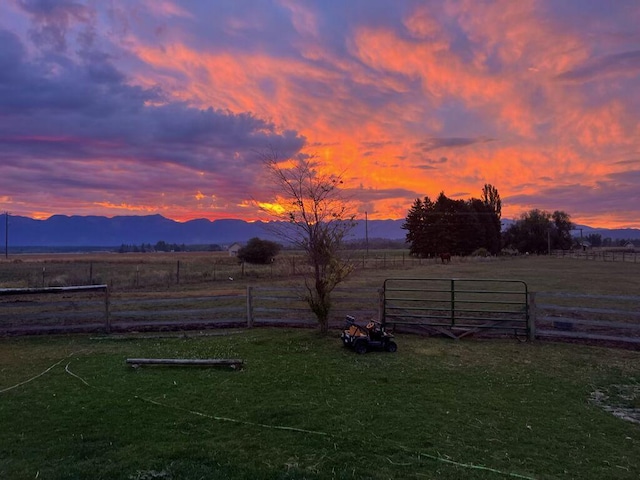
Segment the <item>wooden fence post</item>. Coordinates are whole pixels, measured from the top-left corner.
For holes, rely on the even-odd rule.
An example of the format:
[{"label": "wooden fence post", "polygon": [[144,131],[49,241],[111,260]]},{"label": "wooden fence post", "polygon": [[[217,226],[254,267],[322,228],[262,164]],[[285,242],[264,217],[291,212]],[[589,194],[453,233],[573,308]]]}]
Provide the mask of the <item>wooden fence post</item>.
[{"label": "wooden fence post", "polygon": [[179,285],[180,283],[180,260],[177,261],[176,279],[176,284]]},{"label": "wooden fence post", "polygon": [[111,328],[110,305],[110,294],[109,287],[105,285],[105,329],[106,333],[110,333],[111,332]]},{"label": "wooden fence post", "polygon": [[247,327],[252,329],[253,325],[253,316],[252,293],[253,287],[247,285],[246,296],[246,305]]},{"label": "wooden fence post", "polygon": [[536,306],[536,296],[535,292],[530,292],[529,295],[528,320],[528,341],[533,342],[535,338],[535,332],[537,311]]},{"label": "wooden fence post", "polygon": [[385,309],[385,302],[384,289],[379,287],[378,292],[378,320],[382,326],[385,326],[386,322]]}]

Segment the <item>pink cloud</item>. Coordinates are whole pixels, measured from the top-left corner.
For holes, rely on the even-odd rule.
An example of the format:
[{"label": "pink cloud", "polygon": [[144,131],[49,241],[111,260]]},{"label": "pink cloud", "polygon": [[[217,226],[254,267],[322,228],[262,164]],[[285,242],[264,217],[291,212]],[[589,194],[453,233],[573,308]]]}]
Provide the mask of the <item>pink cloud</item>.
[{"label": "pink cloud", "polygon": [[[374,218],[403,217],[415,196],[476,192],[487,182],[496,185],[505,199],[505,211],[514,216],[539,202],[595,219],[638,222],[640,207],[621,207],[614,186],[629,197],[633,187],[640,188],[630,162],[640,149],[640,89],[637,84],[640,9],[613,4],[605,9],[595,3],[578,7],[549,0],[531,1],[397,3],[373,0],[365,8],[338,8],[330,2],[262,2],[249,11],[237,3],[159,1],[136,3],[115,1],[108,4],[63,1],[48,9],[41,1],[0,5],[0,108],[9,115],[0,120],[3,177],[12,205],[42,214],[50,204],[54,213],[159,211],[175,218],[230,216],[257,218],[250,199],[267,192],[250,155],[274,140],[319,156],[326,170],[347,170],[351,189]],[[29,200],[10,187],[19,180],[27,192],[30,184],[57,185],[60,196],[29,191]],[[584,197],[595,203],[585,208]]]}]

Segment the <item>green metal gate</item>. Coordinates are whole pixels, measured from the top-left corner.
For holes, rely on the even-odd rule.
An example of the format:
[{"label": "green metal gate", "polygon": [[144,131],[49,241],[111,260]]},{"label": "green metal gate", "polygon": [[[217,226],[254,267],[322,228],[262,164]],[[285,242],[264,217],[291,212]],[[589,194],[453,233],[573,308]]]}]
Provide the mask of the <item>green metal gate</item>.
[{"label": "green metal gate", "polygon": [[532,339],[533,333],[529,312],[528,289],[525,282],[514,280],[472,279],[435,279],[396,278],[384,280],[382,312],[382,323],[392,328],[401,327],[424,330],[430,333],[440,333],[455,339],[474,334],[513,334]]}]

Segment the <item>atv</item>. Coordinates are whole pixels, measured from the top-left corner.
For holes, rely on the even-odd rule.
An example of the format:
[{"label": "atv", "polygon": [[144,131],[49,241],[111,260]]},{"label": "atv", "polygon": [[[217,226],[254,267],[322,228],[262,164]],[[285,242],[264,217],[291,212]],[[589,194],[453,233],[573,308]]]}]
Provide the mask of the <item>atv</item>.
[{"label": "atv", "polygon": [[341,334],[341,338],[344,346],[352,348],[357,354],[363,354],[370,350],[376,349],[391,352],[397,352],[397,345],[394,340],[394,336],[386,331],[383,325],[375,321],[371,321],[364,327],[356,323],[356,319],[352,315],[347,315],[345,328]]}]

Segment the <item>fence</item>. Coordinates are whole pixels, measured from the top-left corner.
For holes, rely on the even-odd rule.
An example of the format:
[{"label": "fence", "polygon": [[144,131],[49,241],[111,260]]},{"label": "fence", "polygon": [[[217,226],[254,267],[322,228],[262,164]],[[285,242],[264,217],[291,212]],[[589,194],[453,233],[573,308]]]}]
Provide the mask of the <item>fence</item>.
[{"label": "fence", "polygon": [[[290,288],[250,287],[212,296],[190,296],[176,292],[162,296],[124,297],[120,295],[110,295],[107,285],[94,286],[15,289],[0,289],[0,334],[56,333],[60,332],[170,330],[271,325],[312,326],[317,323],[304,299],[305,290]],[[331,314],[330,325],[334,326],[343,325],[345,314],[355,314],[364,322],[378,318],[376,289],[335,289],[332,296],[334,307]],[[95,291],[104,292],[104,300],[96,299]]]},{"label": "fence", "polygon": [[110,285],[111,291],[193,285],[205,285],[218,282],[228,282],[229,278],[240,279],[276,278],[291,275],[292,269],[291,262],[287,261],[266,265],[251,265],[238,263],[235,258],[185,254],[182,259],[176,260],[174,256],[163,259],[161,254],[148,254],[148,260],[142,254],[131,258],[124,254],[113,254],[109,260],[84,262],[77,259],[67,260],[25,261],[17,260],[0,264],[0,284],[16,288],[39,288],[102,284]]},{"label": "fence", "polygon": [[[408,330],[459,338],[473,334],[511,333],[530,338],[564,338],[617,343],[640,344],[640,296],[584,295],[548,292],[527,293],[526,283],[516,281],[421,279],[387,279],[384,290],[369,288],[339,288],[334,291],[330,326],[342,326],[345,315],[353,315],[362,323],[378,319],[399,330]],[[300,288],[250,287],[212,296],[190,296],[177,292],[143,297],[112,295],[107,285],[14,289],[0,289],[0,335],[57,332],[171,330],[268,325],[313,326],[316,322],[304,298],[306,292]]]},{"label": "fence", "polygon": [[532,309],[535,310],[536,338],[564,338],[640,344],[640,296],[604,295],[571,294],[566,293],[538,292],[533,296]]},{"label": "fence", "polygon": [[634,250],[583,250],[556,250],[551,253],[557,257],[566,257],[586,260],[608,262],[619,262],[640,263],[640,254]]},{"label": "fence", "polygon": [[[301,288],[247,287],[247,321],[249,325],[268,324],[298,324],[315,325],[316,321],[305,298],[307,292]],[[365,323],[371,320],[377,320],[380,315],[377,302],[378,290],[371,288],[336,288],[332,293],[332,308],[329,323],[334,326],[343,325],[345,316],[352,315],[356,317],[358,321]]]},{"label": "fence", "polygon": [[[246,280],[295,278],[312,272],[307,257],[298,252],[288,251],[278,256],[273,263],[266,265],[255,265],[239,263],[237,258],[231,257],[225,252],[197,252],[128,254],[104,253],[89,259],[84,255],[77,254],[16,256],[12,260],[0,263],[0,285],[13,288],[39,288],[102,284],[108,285],[112,292],[164,288],[177,286],[198,285],[206,286],[216,283],[228,282],[229,278]],[[354,250],[345,252],[347,259],[356,270],[412,269],[440,263],[440,259],[431,258],[427,259],[414,257],[400,250],[366,252]],[[478,262],[501,261],[498,257],[483,258],[477,257],[455,257],[454,262]]]},{"label": "fence", "polygon": [[530,320],[528,306],[528,292],[526,283],[520,281],[500,280],[433,279],[387,279],[384,283],[383,311],[382,320],[393,327],[417,329],[431,333],[440,333],[457,339],[472,334],[512,333],[532,338],[533,329]]},{"label": "fence", "polygon": [[[99,328],[107,332],[111,332],[110,297],[109,289],[107,285],[36,288],[6,288],[0,289],[0,297],[3,301],[0,313],[0,332],[9,333],[15,330],[26,333],[30,332],[41,332],[44,326],[49,326],[53,330],[65,331],[81,329],[87,325],[91,325],[90,329]],[[100,298],[96,300],[96,292],[101,293]],[[52,295],[56,295],[57,299],[53,300]],[[97,323],[101,316],[103,321]]]}]

